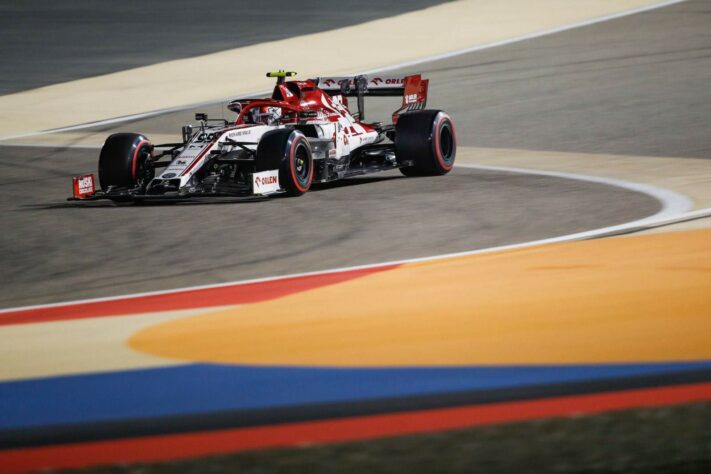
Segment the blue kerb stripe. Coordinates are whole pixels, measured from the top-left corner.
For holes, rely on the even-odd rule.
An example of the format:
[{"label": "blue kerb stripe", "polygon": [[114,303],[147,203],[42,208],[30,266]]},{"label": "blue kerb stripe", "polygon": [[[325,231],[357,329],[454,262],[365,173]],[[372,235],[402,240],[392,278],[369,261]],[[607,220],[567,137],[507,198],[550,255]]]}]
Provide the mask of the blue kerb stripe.
[{"label": "blue kerb stripe", "polygon": [[521,387],[529,385],[589,381],[599,379],[661,374],[711,368],[711,361],[682,363],[582,365],[455,367],[429,368],[370,368],[364,369],[267,367],[195,364],[175,367],[56,377],[0,383],[0,429],[31,427],[68,423],[77,423],[172,415],[205,413],[225,410],[262,409],[326,402],[342,402],[465,391]]}]

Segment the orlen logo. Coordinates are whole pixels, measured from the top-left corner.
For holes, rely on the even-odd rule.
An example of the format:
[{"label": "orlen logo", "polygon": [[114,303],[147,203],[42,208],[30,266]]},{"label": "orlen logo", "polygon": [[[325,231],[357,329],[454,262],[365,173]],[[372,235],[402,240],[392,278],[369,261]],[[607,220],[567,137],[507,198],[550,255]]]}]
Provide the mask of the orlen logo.
[{"label": "orlen logo", "polygon": [[335,81],[332,79],[326,79],[328,80],[324,81],[324,85],[329,86],[335,84]]},{"label": "orlen logo", "polygon": [[258,186],[268,185],[273,184],[277,184],[278,180],[277,176],[267,176],[262,178],[258,177],[255,178],[255,181]]},{"label": "orlen logo", "polygon": [[370,82],[374,85],[381,85],[379,84],[383,83],[386,85],[399,85],[404,83],[404,79],[400,78],[388,78],[384,79],[379,77],[374,77]]}]

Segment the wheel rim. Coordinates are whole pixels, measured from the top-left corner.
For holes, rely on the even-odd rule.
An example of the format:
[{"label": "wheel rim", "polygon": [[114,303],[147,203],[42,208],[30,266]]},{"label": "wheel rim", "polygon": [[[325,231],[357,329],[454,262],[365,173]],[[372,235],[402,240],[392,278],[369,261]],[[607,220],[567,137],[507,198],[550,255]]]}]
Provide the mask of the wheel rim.
[{"label": "wheel rim", "polygon": [[296,148],[293,159],[294,167],[294,175],[301,186],[304,187],[308,186],[310,175],[311,162],[309,159],[308,151],[303,144],[299,144]]},{"label": "wheel rim", "polygon": [[440,152],[442,160],[448,167],[452,165],[454,153],[454,139],[451,127],[449,122],[444,122],[439,131],[439,142]]},{"label": "wheel rim", "polygon": [[149,165],[150,155],[150,147],[144,146],[139,149],[138,154],[135,181],[137,187],[144,188],[153,177],[153,168]]}]

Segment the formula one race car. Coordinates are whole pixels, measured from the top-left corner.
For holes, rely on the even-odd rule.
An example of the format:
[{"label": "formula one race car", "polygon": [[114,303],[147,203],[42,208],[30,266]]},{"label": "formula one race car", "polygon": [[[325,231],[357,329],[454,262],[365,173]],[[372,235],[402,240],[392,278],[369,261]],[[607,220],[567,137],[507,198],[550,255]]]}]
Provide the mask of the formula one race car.
[{"label": "formula one race car", "polygon": [[[277,77],[277,83],[270,98],[234,100],[227,107],[238,115],[233,123],[223,119],[209,119],[206,114],[195,114],[200,126],[196,131],[189,125],[182,127],[182,142],[156,145],[142,134],[118,133],[108,137],[100,153],[98,172],[101,191],[96,191],[93,174],[74,177],[74,200],[110,199],[116,201],[137,201],[155,199],[177,199],[208,196],[250,197],[283,194],[297,196],[307,192],[311,185],[378,171],[398,169],[406,176],[443,175],[452,170],[456,152],[455,127],[450,117],[441,110],[425,110],[429,82],[416,75],[401,77],[324,77],[302,81],[285,79],[297,73],[280,71],[268,73],[266,77]],[[374,96],[401,96],[403,105],[392,115],[393,124],[369,123],[364,120],[364,98]],[[349,112],[347,100],[356,97],[357,113]]]}]

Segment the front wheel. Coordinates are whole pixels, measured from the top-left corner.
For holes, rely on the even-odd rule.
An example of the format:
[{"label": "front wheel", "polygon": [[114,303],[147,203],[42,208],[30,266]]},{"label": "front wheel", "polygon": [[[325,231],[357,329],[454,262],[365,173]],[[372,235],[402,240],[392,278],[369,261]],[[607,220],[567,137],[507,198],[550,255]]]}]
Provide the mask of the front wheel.
[{"label": "front wheel", "polygon": [[396,127],[395,143],[396,155],[399,162],[407,162],[413,164],[399,168],[405,176],[423,176],[442,175],[448,173],[453,168],[456,155],[456,136],[454,124],[448,114],[439,110],[424,110],[404,114],[399,117]]},{"label": "front wheel", "polygon": [[300,196],[309,190],[313,180],[313,167],[312,150],[307,138],[299,130],[285,129],[277,129],[265,133],[260,140],[257,150],[257,171],[262,171],[274,169],[279,169],[279,183],[289,196]]},{"label": "front wheel", "polygon": [[151,161],[153,146],[145,136],[133,133],[118,133],[108,137],[101,150],[98,170],[100,186],[105,192],[109,187],[118,188],[133,188],[145,186],[154,177],[154,171]]}]

